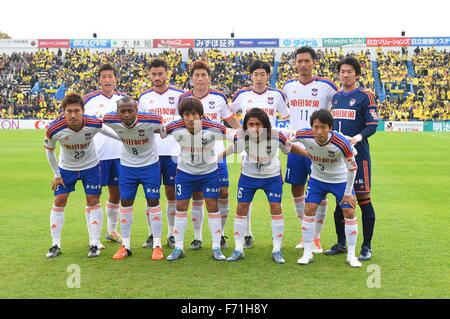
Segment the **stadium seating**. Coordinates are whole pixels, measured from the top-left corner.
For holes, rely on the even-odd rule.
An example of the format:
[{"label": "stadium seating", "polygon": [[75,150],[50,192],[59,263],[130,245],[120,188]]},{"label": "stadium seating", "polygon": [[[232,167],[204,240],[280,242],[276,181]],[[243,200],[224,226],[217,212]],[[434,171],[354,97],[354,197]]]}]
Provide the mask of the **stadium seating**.
[{"label": "stadium seating", "polygon": [[[120,49],[109,51],[99,51],[84,49],[72,49],[53,51],[42,49],[33,53],[24,52],[0,53],[0,118],[29,119],[27,118],[50,119],[55,118],[59,112],[59,102],[55,96],[62,85],[68,90],[84,94],[98,88],[96,68],[100,63],[111,62],[118,70],[120,75],[118,89],[136,98],[144,90],[150,86],[148,75],[148,66],[151,59],[158,56],[166,59],[170,67],[169,76],[170,83],[183,89],[191,89],[188,72],[193,61],[200,59],[207,61],[212,69],[212,87],[222,91],[229,97],[240,87],[251,84],[247,69],[250,63],[256,59],[261,59],[270,63],[274,69],[271,83],[280,89],[287,80],[296,76],[293,52],[280,54],[277,62],[275,50],[249,51],[206,49],[199,51],[189,49],[186,62],[182,60],[182,51],[174,49],[168,49],[162,52],[154,53]],[[335,50],[327,48],[316,50],[319,59],[316,65],[315,73],[320,76],[331,79],[339,86],[339,80],[336,71],[336,64],[347,54],[357,57],[362,66],[361,85],[379,93],[379,113],[383,119],[396,120],[441,120],[450,119],[450,96],[449,53],[431,48],[415,50],[413,57],[408,57],[406,50],[401,51],[377,49],[374,55],[368,49],[344,53],[343,48]]]}]

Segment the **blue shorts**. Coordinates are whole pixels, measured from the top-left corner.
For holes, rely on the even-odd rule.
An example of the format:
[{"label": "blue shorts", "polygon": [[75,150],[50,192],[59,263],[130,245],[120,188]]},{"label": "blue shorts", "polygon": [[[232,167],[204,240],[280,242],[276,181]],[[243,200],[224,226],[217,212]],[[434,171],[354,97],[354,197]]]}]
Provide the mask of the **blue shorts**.
[{"label": "blue shorts", "polygon": [[219,183],[219,187],[229,187],[229,178],[227,166],[226,161],[225,159],[222,163],[218,163],[219,179],[220,179]]},{"label": "blue shorts", "polygon": [[175,179],[177,167],[177,157],[175,156],[169,156],[171,155],[165,156],[166,155],[162,156],[159,156],[159,158],[161,169],[161,173],[164,186],[165,185],[175,186]]},{"label": "blue shorts", "polygon": [[204,198],[219,198],[219,172],[220,171],[216,170],[208,174],[200,175],[192,175],[184,172],[180,170],[177,170],[175,185],[176,189],[176,200],[183,200],[190,199],[194,191],[199,191],[203,192]]},{"label": "blue shorts", "polygon": [[100,162],[101,174],[101,185],[104,186],[118,186],[119,184],[120,168],[120,159],[112,159],[108,160],[101,160]]},{"label": "blue shorts", "polygon": [[281,203],[282,195],[282,187],[283,183],[281,175],[269,178],[255,178],[251,177],[241,174],[238,184],[238,191],[237,196],[238,202],[252,202],[254,197],[255,192],[259,189],[262,189],[266,194],[268,201],[271,202]]},{"label": "blue shorts", "polygon": [[67,170],[60,168],[61,176],[64,182],[65,186],[60,185],[55,189],[54,194],[55,196],[60,194],[69,193],[75,190],[75,186],[78,180],[82,180],[83,185],[84,189],[86,195],[101,195],[101,179],[100,164],[98,164],[91,168],[85,170],[77,171],[73,171]]},{"label": "blue shorts", "polygon": [[292,153],[288,153],[285,182],[294,185],[305,185],[309,175],[311,174],[311,160],[307,157],[299,155]]},{"label": "blue shorts", "polygon": [[355,180],[354,187],[356,193],[367,193],[371,191],[371,163],[370,159],[366,160],[363,160],[357,161],[358,168]]},{"label": "blue shorts", "polygon": [[[313,203],[320,204],[322,200],[326,199],[326,195],[331,192],[335,197],[337,202],[341,208],[351,208],[350,204],[339,204],[344,196],[346,186],[346,182],[340,183],[328,183],[317,180],[313,178],[309,178],[308,185],[306,191],[306,196],[305,203]],[[352,190],[352,194],[355,195],[354,190]]]},{"label": "blue shorts", "polygon": [[120,198],[124,200],[134,200],[136,196],[138,185],[142,183],[146,199],[160,199],[160,183],[161,179],[159,162],[155,163],[144,167],[129,167],[122,165],[120,167],[120,178],[119,182]]}]

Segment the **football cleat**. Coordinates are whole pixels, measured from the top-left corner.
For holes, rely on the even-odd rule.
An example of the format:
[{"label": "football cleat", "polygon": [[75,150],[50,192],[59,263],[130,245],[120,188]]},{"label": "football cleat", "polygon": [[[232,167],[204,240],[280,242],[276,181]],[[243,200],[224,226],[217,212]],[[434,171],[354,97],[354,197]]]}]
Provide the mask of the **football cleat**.
[{"label": "football cleat", "polygon": [[195,250],[197,250],[201,248],[202,246],[202,241],[200,240],[194,239],[191,243],[190,249]]},{"label": "football cleat", "polygon": [[61,253],[61,248],[56,245],[53,245],[49,250],[46,255],[47,258],[53,258],[59,256]]},{"label": "football cleat", "polygon": [[245,236],[244,241],[244,246],[242,246],[246,249],[249,249],[253,247],[253,236]]},{"label": "football cleat", "polygon": [[222,253],[220,248],[217,248],[212,250],[212,254],[213,258],[217,261],[225,261],[226,259],[226,258]]},{"label": "football cleat", "polygon": [[162,248],[158,246],[154,248],[152,254],[152,258],[150,259],[155,260],[160,260],[164,259],[163,252]]},{"label": "football cleat", "polygon": [[359,261],[366,261],[371,259],[372,257],[372,252],[370,248],[366,247],[362,247],[360,254],[360,256],[358,258]]},{"label": "football cleat", "polygon": [[118,243],[122,243],[122,239],[119,233],[116,232],[106,233],[106,240],[109,241]]},{"label": "football cleat", "polygon": [[281,264],[285,263],[285,259],[283,257],[281,253],[281,251],[277,251],[273,253],[272,254],[272,258],[276,263]]},{"label": "football cleat", "polygon": [[347,251],[346,247],[341,246],[338,244],[334,244],[330,249],[325,251],[324,254],[324,255],[331,256],[343,253],[346,253]]},{"label": "football cleat", "polygon": [[100,250],[97,245],[91,245],[89,249],[88,256],[89,257],[96,257],[100,255]]},{"label": "football cleat", "polygon": [[183,250],[179,248],[175,248],[171,253],[171,254],[166,257],[166,260],[171,261],[173,261],[182,258],[184,256],[184,252]]},{"label": "football cleat", "polygon": [[114,255],[112,258],[116,260],[122,260],[129,256],[133,255],[132,254],[131,250],[130,250],[124,247],[126,246],[121,245],[121,246],[118,250]]},{"label": "football cleat", "polygon": [[229,238],[226,236],[221,236],[221,240],[220,245],[221,249],[227,249],[227,245],[226,240],[227,239]]},{"label": "football cleat", "polygon": [[169,248],[174,249],[175,247],[175,241],[174,236],[169,236],[167,239],[167,244]]},{"label": "football cleat", "polygon": [[352,267],[353,267],[357,268],[362,267],[362,263],[355,257],[353,258],[347,259],[347,263]]},{"label": "football cleat", "polygon": [[151,248],[149,249],[153,248],[153,234],[151,234],[145,241],[142,245],[143,248]]},{"label": "football cleat", "polygon": [[312,252],[315,253],[323,253],[323,250],[321,245],[320,238],[315,238],[313,239]]},{"label": "football cleat", "polygon": [[306,265],[312,262],[313,262],[313,254],[304,254],[301,258],[297,260],[297,263],[301,265]]},{"label": "football cleat", "polygon": [[244,253],[236,250],[233,250],[232,255],[230,257],[226,258],[226,261],[232,262],[237,261],[241,259],[244,259],[245,257]]}]

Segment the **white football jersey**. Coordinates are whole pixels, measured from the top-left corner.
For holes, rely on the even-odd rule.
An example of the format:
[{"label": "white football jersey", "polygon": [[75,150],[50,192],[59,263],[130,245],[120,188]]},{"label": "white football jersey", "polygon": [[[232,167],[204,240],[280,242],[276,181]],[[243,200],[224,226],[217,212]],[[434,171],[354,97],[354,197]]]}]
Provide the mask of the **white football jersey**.
[{"label": "white football jersey", "polygon": [[[151,89],[144,91],[140,96],[138,110],[141,112],[152,112],[162,116],[164,125],[180,119],[178,112],[178,106],[179,98],[184,92],[183,90],[170,86],[165,92],[159,93]],[[163,140],[156,134],[155,138],[158,150],[158,154],[161,156],[179,156],[179,146],[176,142],[173,137],[170,136]]]},{"label": "white football jersey", "polygon": [[[121,99],[125,94],[116,91],[110,98],[105,95],[99,90],[97,90],[87,94],[83,98],[85,105],[85,113],[88,115],[94,116],[101,119],[107,113],[112,112],[117,110],[117,101]],[[98,156],[100,160],[107,160],[120,158],[122,146],[120,142],[102,134],[99,134],[95,136],[94,140]]]},{"label": "white football jersey", "polygon": [[159,160],[157,148],[155,141],[154,135],[154,130],[160,130],[162,126],[162,117],[153,113],[143,113],[139,112],[135,121],[130,127],[124,125],[117,114],[117,112],[112,112],[105,115],[103,119],[104,124],[110,127],[115,131],[122,141],[122,154],[120,160],[122,165],[129,167],[144,167],[155,163]]},{"label": "white football jersey", "polygon": [[217,154],[215,151],[215,143],[222,143],[227,133],[227,128],[223,125],[207,119],[202,119],[202,129],[195,134],[191,134],[186,127],[183,120],[179,120],[171,123],[164,127],[161,134],[163,138],[171,134],[180,145],[180,153],[178,159],[178,164],[177,169],[192,175],[202,175],[210,173],[214,171],[218,168],[217,161]]},{"label": "white football jersey", "polygon": [[[235,114],[229,109],[226,96],[221,92],[216,90],[210,89],[208,94],[203,97],[198,97],[202,103],[204,111],[204,117],[212,121],[217,123],[222,124],[222,121],[230,118]],[[215,144],[215,149],[216,153],[220,153],[225,149],[222,141]],[[190,97],[194,96],[192,90],[180,96],[180,101],[186,97]]]},{"label": "white football jersey", "polygon": [[303,144],[312,157],[311,177],[317,180],[328,183],[342,183],[347,181],[347,170],[356,170],[357,166],[353,152],[352,147],[347,139],[343,135],[333,130],[329,135],[328,142],[324,145],[320,145],[316,142],[311,129],[304,129],[296,132],[292,138],[292,142],[297,141]]},{"label": "white football jersey", "polygon": [[281,169],[278,150],[281,149],[284,154],[290,153],[291,145],[289,139],[282,132],[273,129],[270,141],[265,138],[258,143],[253,139],[249,138],[247,143],[243,137],[243,132],[242,130],[235,136],[234,148],[235,153],[240,153],[244,151],[244,158],[242,164],[242,174],[254,178],[269,178],[281,175]]},{"label": "white football jersey", "polygon": [[314,77],[312,81],[304,84],[297,80],[291,80],[286,83],[283,88],[282,91],[286,97],[290,108],[290,129],[296,131],[305,128],[310,128],[310,117],[313,112],[319,109],[330,109],[332,100],[338,89],[334,83],[326,79],[319,77]]},{"label": "white football jersey", "polygon": [[85,170],[96,166],[99,162],[96,152],[94,141],[94,136],[102,130],[102,122],[98,119],[94,117],[83,115],[83,127],[77,132],[76,132],[69,128],[65,116],[52,122],[48,127],[46,133],[46,137],[44,142],[44,146],[49,149],[55,149],[57,140],[60,144],[61,145],[59,157],[59,167],[66,170],[75,171]]},{"label": "white football jersey", "polygon": [[285,98],[280,90],[271,88],[267,88],[264,92],[260,93],[255,92],[252,88],[246,88],[246,87],[237,91],[233,97],[232,102],[230,105],[230,110],[235,113],[241,110],[244,116],[249,109],[256,108],[262,109],[269,117],[272,127],[276,126],[277,111],[283,120],[289,118],[289,110],[287,106]]}]

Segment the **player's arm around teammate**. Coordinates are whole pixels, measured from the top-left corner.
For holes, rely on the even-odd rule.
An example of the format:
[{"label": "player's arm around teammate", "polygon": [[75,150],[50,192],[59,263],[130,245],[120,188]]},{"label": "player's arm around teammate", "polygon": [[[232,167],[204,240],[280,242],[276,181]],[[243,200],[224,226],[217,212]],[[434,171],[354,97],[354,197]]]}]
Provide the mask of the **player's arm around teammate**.
[{"label": "player's arm around teammate", "polygon": [[282,191],[282,180],[278,152],[278,148],[287,153],[291,150],[307,157],[307,152],[297,146],[292,149],[288,138],[278,131],[272,129],[268,115],[261,108],[252,108],[245,114],[243,127],[234,138],[234,145],[229,148],[221,155],[225,156],[233,151],[237,153],[245,152],[242,168],[242,172],[239,180],[237,197],[238,201],[234,225],[234,232],[236,247],[232,254],[227,260],[234,261],[244,258],[244,247],[245,233],[247,229],[247,217],[250,205],[253,200],[255,192],[260,189],[266,193],[272,218],[272,231],[273,245],[272,258],[277,263],[285,263],[281,252],[282,240],[284,233],[284,218],[281,207]]},{"label": "player's arm around teammate", "polygon": [[[82,180],[86,197],[86,204],[85,211],[89,236],[89,248],[88,257],[95,257],[99,255],[101,246],[100,237],[103,219],[102,214],[102,209],[99,203],[99,198],[101,193],[100,168],[93,141],[94,136],[98,133],[104,133],[112,137],[114,135],[103,130],[102,122],[96,118],[84,115],[84,102],[79,94],[67,94],[62,103],[63,116],[51,123],[47,129],[45,143],[47,158],[54,175],[51,186],[54,193],[54,202],[50,217],[50,225],[52,240],[52,245],[47,254],[48,258],[57,257],[61,252],[61,234],[64,221],[64,211],[70,192],[75,191],[75,185],[79,179]],[[57,141],[61,146],[59,163],[57,162],[54,151]]]}]

